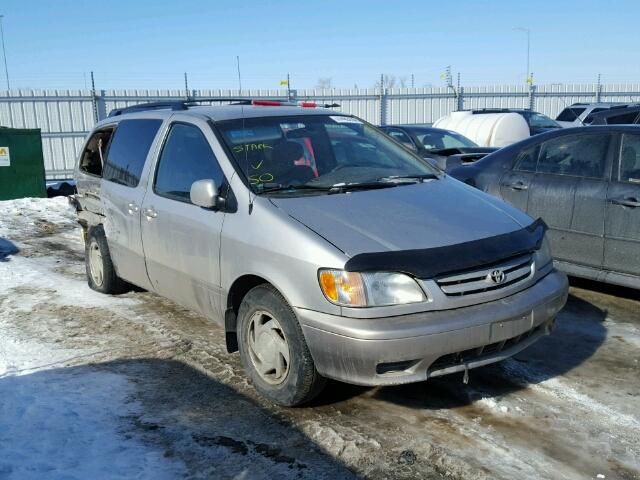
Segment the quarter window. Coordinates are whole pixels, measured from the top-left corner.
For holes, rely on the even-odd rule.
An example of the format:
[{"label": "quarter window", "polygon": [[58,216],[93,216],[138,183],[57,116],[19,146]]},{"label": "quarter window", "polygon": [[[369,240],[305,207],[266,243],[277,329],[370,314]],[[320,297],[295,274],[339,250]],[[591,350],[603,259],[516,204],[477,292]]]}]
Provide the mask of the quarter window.
[{"label": "quarter window", "polygon": [[150,148],[157,133],[162,123],[160,119],[137,119],[133,120],[124,120],[119,123],[114,134],[109,147],[103,171],[103,179],[131,187],[137,187]]},{"label": "quarter window", "polygon": [[620,166],[618,180],[620,181],[640,184],[640,135],[624,134],[622,141],[622,145],[620,155]]},{"label": "quarter window", "polygon": [[190,203],[190,192],[192,184],[196,181],[206,179],[213,179],[218,187],[222,185],[224,176],[219,164],[206,138],[200,129],[194,126],[180,123],[176,123],[171,127],[160,155],[154,185],[154,192],[159,195],[180,201]]},{"label": "quarter window", "polygon": [[603,178],[604,174],[608,147],[610,139],[610,135],[576,135],[574,136],[565,136],[548,141],[543,144],[536,171],[540,173],[545,173],[593,178]]}]

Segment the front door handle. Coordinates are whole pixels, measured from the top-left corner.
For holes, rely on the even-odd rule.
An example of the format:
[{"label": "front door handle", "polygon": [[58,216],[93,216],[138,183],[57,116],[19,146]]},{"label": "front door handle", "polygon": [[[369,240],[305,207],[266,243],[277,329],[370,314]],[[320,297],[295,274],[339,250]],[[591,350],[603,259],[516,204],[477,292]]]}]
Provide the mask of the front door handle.
[{"label": "front door handle", "polygon": [[609,200],[610,202],[614,204],[633,208],[640,207],[640,202],[637,198],[633,197],[627,197],[623,198],[614,198]]},{"label": "front door handle", "polygon": [[131,202],[127,204],[127,210],[129,214],[129,215],[133,215],[137,213],[139,211],[139,207],[135,203]]},{"label": "front door handle", "polygon": [[507,184],[503,184],[503,186],[510,188],[514,190],[526,190],[528,189],[528,185],[527,185],[521,181],[518,181],[513,183]]},{"label": "front door handle", "polygon": [[144,209],[144,214],[147,219],[148,220],[152,220],[152,219],[157,217],[158,215],[154,208],[153,207],[149,207]]}]

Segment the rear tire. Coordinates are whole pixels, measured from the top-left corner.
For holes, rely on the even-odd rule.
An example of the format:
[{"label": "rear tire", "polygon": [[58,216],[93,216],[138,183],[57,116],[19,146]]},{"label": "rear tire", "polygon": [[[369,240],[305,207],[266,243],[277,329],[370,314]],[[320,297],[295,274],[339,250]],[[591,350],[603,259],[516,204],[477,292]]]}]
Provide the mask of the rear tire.
[{"label": "rear tire", "polygon": [[238,332],[240,356],[245,370],[256,390],[263,396],[277,404],[285,406],[295,406],[308,402],[318,395],[326,383],[326,379],[318,373],[303,335],[302,330],[293,310],[279,292],[270,284],[262,284],[249,291],[243,299],[238,312]]},{"label": "rear tire", "polygon": [[103,227],[99,225],[89,229],[85,244],[85,261],[87,278],[89,287],[96,291],[106,294],[119,294],[128,291],[131,286],[117,275],[111,259],[107,242]]}]

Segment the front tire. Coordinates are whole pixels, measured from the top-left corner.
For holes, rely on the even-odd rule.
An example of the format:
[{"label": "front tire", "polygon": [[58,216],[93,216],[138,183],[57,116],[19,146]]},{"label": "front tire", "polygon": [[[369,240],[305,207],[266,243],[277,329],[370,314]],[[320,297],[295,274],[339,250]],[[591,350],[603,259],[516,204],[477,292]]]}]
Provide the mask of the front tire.
[{"label": "front tire", "polygon": [[317,371],[303,335],[302,330],[293,310],[279,292],[272,285],[262,284],[249,291],[243,299],[238,312],[238,328],[240,356],[245,370],[257,391],[263,396],[277,404],[285,406],[295,406],[308,402],[319,394],[327,381]]},{"label": "front tire", "polygon": [[85,244],[85,261],[87,278],[89,287],[96,291],[106,294],[118,294],[126,292],[129,288],[129,284],[117,276],[116,272],[111,259],[107,242],[103,227],[99,225],[89,229]]}]

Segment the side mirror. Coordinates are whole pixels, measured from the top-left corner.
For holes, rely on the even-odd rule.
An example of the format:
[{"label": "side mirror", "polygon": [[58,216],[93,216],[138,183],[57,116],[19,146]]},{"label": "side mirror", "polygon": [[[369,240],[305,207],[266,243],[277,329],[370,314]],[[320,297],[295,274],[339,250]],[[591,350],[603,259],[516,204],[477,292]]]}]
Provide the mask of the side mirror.
[{"label": "side mirror", "polygon": [[413,151],[417,151],[417,150],[416,146],[412,143],[408,142],[401,142],[405,147]]},{"label": "side mirror", "polygon": [[190,199],[193,204],[205,208],[215,208],[218,204],[218,188],[213,179],[204,179],[193,182],[190,191]]}]

